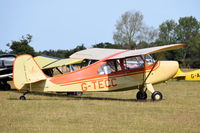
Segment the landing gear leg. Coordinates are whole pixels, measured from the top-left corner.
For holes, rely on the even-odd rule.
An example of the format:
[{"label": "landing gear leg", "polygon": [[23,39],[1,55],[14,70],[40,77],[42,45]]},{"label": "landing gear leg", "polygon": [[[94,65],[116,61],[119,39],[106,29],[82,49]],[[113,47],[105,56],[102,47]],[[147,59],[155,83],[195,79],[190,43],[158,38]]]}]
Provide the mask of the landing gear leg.
[{"label": "landing gear leg", "polygon": [[22,96],[19,97],[19,100],[26,100],[26,99],[25,95],[29,92],[25,92]]}]

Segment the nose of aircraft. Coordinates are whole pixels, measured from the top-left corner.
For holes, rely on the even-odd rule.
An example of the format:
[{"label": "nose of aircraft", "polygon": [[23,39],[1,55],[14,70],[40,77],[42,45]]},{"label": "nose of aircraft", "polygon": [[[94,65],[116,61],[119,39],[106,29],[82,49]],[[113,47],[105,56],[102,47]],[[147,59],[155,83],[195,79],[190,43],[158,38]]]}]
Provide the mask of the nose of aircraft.
[{"label": "nose of aircraft", "polygon": [[155,83],[165,81],[171,78],[177,73],[179,66],[178,62],[176,61],[160,61],[159,67],[156,69],[155,70],[151,75],[148,80],[148,82],[153,83]]},{"label": "nose of aircraft", "polygon": [[167,80],[171,78],[177,73],[179,66],[178,62],[176,61],[160,61],[160,68],[162,72],[161,71],[163,78],[163,80]]}]

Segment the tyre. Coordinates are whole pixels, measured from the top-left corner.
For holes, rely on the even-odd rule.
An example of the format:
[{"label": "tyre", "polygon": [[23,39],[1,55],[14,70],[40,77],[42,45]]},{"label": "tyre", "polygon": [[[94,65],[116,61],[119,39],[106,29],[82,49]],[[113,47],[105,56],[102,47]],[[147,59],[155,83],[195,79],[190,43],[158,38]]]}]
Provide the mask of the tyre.
[{"label": "tyre", "polygon": [[19,100],[26,100],[26,97],[25,96],[21,96],[20,95]]},{"label": "tyre", "polygon": [[139,91],[136,95],[137,100],[146,100],[147,98],[147,94],[148,93]]},{"label": "tyre", "polygon": [[156,90],[153,94],[152,92],[152,100],[154,101],[158,101],[162,100],[163,97],[161,92],[157,91]]}]

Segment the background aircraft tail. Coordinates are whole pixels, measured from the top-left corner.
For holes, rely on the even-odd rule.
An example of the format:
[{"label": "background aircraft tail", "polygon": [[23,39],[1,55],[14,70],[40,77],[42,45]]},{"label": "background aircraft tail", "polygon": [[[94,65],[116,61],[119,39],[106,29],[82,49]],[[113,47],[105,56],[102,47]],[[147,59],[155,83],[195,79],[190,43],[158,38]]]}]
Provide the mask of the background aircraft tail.
[{"label": "background aircraft tail", "polygon": [[181,71],[181,69],[179,68],[177,73],[176,74],[173,78],[184,77],[186,76],[186,73]]},{"label": "background aircraft tail", "polygon": [[46,76],[42,71],[31,55],[24,54],[26,55],[21,55],[17,57],[14,63],[13,74],[13,80],[15,88],[19,90],[24,89],[26,90],[27,89],[27,85],[33,83],[38,82],[44,80],[48,79],[47,78]]}]

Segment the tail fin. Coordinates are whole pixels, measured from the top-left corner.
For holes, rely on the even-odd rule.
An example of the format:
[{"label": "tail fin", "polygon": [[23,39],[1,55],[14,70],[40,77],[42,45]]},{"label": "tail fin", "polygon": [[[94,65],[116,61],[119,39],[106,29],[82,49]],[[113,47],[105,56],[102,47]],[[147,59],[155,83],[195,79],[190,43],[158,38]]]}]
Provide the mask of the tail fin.
[{"label": "tail fin", "polygon": [[186,75],[186,73],[182,72],[180,68],[179,68],[176,74],[173,78],[185,77]]},{"label": "tail fin", "polygon": [[26,84],[34,83],[42,80],[46,80],[47,78],[40,68],[31,55],[24,54],[26,55],[21,55],[16,58],[14,63],[13,74],[13,81],[16,89],[17,88],[18,90],[23,89],[24,89]]}]

